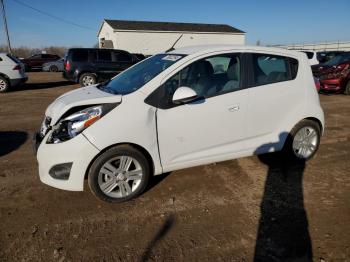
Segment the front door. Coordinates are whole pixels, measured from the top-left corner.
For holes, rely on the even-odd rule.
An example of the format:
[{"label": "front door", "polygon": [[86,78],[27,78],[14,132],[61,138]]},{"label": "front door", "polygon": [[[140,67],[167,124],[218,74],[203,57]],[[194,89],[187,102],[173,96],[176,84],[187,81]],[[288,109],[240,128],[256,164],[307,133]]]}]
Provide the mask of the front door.
[{"label": "front door", "polygon": [[[162,102],[157,111],[158,134],[160,154],[164,172],[181,168],[230,159],[232,155],[245,149],[245,117],[249,89],[242,89],[241,72],[241,63],[240,54],[222,54],[197,61],[177,73],[169,79],[160,88],[164,89]],[[186,86],[194,89],[200,98],[190,103],[179,105],[173,104],[171,100],[173,94],[179,86]]]}]

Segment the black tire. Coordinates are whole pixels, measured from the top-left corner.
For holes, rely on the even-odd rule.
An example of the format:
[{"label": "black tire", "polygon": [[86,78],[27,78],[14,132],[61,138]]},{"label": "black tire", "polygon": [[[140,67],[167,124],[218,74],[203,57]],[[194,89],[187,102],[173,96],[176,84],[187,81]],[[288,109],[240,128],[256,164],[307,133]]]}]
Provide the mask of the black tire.
[{"label": "black tire", "polygon": [[346,88],[345,86],[344,94],[346,95],[350,95],[350,79],[347,83]]},{"label": "black tire", "polygon": [[[307,119],[303,119],[305,120],[300,121],[291,131],[288,136],[283,149],[282,154],[286,156],[289,160],[296,162],[303,162],[308,160],[312,158],[316,153],[318,149],[320,143],[321,133],[321,129],[320,125],[316,122],[312,120]],[[315,131],[316,135],[315,146],[315,148],[311,154],[306,157],[302,157],[298,156],[293,147],[293,144],[296,136],[299,131],[304,128],[309,128]]]},{"label": "black tire", "polygon": [[83,73],[79,78],[79,82],[82,87],[87,86],[93,85],[97,83],[97,80],[96,75],[95,75],[91,73]]},{"label": "black tire", "polygon": [[52,72],[58,72],[58,67],[56,65],[52,65],[49,67],[49,71]]},{"label": "black tire", "polygon": [[[129,145],[120,145],[107,150],[96,159],[91,166],[88,175],[88,183],[91,191],[98,199],[106,202],[117,203],[128,201],[140,195],[146,188],[148,184],[150,177],[151,172],[150,165],[145,156],[139,151],[135,148]],[[104,164],[109,163],[115,159],[122,156],[131,158],[137,161],[142,171],[137,187],[134,183],[136,182],[131,180],[129,182],[126,178],[119,180],[117,180],[119,176],[126,172],[119,172],[118,170],[118,174],[115,173],[105,180],[103,177],[110,175],[102,174],[101,169],[106,165]],[[128,193],[127,194],[124,188],[124,192],[125,196],[112,196],[108,195],[101,189],[100,184],[105,184],[110,180],[115,179],[115,183],[128,183],[129,189],[133,190],[134,185],[135,190]],[[123,195],[122,191],[119,185],[116,185],[109,194],[118,194]],[[118,163],[120,168],[120,160],[117,159],[114,168]],[[137,169],[135,164],[135,169]]]},{"label": "black tire", "polygon": [[0,76],[0,93],[4,93],[8,91],[10,87],[10,83],[9,83],[8,79],[4,78],[6,77]]}]

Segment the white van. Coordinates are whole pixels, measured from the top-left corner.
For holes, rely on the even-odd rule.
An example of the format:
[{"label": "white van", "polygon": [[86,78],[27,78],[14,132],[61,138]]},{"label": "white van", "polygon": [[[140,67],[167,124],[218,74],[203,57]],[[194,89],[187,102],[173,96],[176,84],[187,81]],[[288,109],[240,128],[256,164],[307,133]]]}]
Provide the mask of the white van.
[{"label": "white van", "polygon": [[47,108],[40,132],[36,135],[37,151],[40,178],[42,182],[54,187],[66,190],[82,191],[86,176],[91,190],[101,200],[112,202],[121,202],[135,197],[144,191],[151,176],[189,167],[275,151],[282,151],[289,157],[301,160],[307,160],[313,156],[317,150],[324,127],[324,115],[321,107],[308,60],[304,53],[272,48],[222,45],[189,47],[155,55],[142,61],[105,83],[78,89],[60,96]]},{"label": "white van", "polygon": [[11,87],[15,87],[26,82],[28,78],[26,74],[25,73],[24,66],[20,61],[19,59],[12,55],[7,53],[0,53],[0,93],[2,93],[7,92],[10,88]]}]

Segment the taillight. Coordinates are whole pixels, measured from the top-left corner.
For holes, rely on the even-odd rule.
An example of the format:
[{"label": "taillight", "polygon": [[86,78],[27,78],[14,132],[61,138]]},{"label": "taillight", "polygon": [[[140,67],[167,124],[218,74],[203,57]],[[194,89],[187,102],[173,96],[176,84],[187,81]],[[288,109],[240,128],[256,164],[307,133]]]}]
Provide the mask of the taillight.
[{"label": "taillight", "polygon": [[16,65],[13,69],[14,70],[21,70],[21,66],[20,65]]},{"label": "taillight", "polygon": [[70,62],[66,60],[65,63],[65,70],[68,71],[71,69]]}]

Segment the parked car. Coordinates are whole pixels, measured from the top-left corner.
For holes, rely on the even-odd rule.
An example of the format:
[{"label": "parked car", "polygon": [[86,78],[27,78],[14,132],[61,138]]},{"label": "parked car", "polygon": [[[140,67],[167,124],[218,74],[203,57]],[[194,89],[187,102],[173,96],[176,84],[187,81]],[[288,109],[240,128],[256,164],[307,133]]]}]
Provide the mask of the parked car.
[{"label": "parked car", "polygon": [[47,108],[40,132],[36,135],[37,155],[39,166],[39,175],[42,182],[51,186],[66,190],[81,191],[84,186],[84,179],[87,175],[90,190],[101,200],[112,202],[126,201],[135,197],[144,191],[151,176],[185,168],[247,156],[281,150],[285,156],[298,161],[309,160],[317,151],[324,126],[324,116],[307,57],[299,52],[263,47],[252,47],[227,45],[180,48],[170,52],[162,53],[146,59],[118,75],[108,82],[78,89],[62,95]]},{"label": "parked car", "polygon": [[7,92],[10,88],[15,87],[22,84],[26,82],[28,78],[26,74],[25,75],[24,65],[14,56],[10,54],[6,53],[0,53],[0,93]]},{"label": "parked car", "polygon": [[63,75],[67,80],[78,83],[82,86],[87,86],[97,84],[95,83],[106,81],[139,61],[137,58],[126,51],[121,50],[109,49],[85,48],[75,48],[73,49],[69,49],[64,62],[64,70]]},{"label": "parked car", "polygon": [[46,72],[62,72],[64,69],[64,59],[62,58],[60,59],[55,61],[49,62],[43,64],[42,70]]},{"label": "parked car", "polygon": [[326,62],[330,60],[336,56],[340,54],[344,53],[344,51],[323,51],[321,52],[317,52],[317,58],[318,60],[321,64]]},{"label": "parked car", "polygon": [[343,53],[337,56],[325,63],[312,67],[312,70],[315,77],[319,78],[321,84],[320,91],[335,92],[339,93],[343,92],[348,95],[350,95],[350,52],[346,52],[348,53]]},{"label": "parked car", "polygon": [[61,58],[57,55],[53,54],[35,54],[27,58],[21,60],[22,62],[25,66],[26,71],[30,71],[34,69],[42,69],[43,64],[47,62],[55,61]]}]

